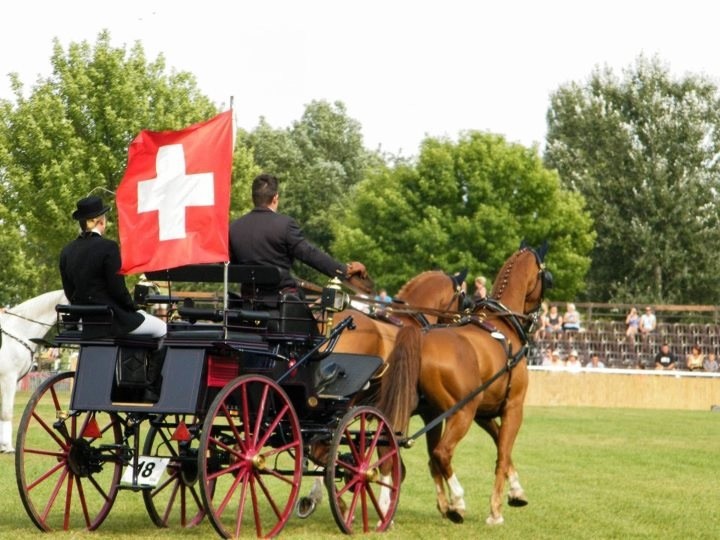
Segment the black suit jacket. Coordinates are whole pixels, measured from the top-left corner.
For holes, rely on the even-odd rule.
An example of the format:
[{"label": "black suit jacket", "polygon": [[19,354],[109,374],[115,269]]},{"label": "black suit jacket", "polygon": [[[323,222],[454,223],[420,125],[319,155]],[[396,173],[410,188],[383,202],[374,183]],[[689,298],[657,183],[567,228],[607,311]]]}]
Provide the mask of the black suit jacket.
[{"label": "black suit jacket", "polygon": [[297,286],[290,272],[295,259],[299,260],[330,277],[344,278],[347,270],[346,265],[337,261],[308,242],[304,237],[296,221],[288,216],[274,212],[268,208],[258,207],[247,214],[232,222],[230,226],[230,258],[232,263],[274,266],[279,268],[281,276],[280,289]]},{"label": "black suit jacket", "polygon": [[74,304],[109,305],[115,311],[113,334],[126,334],[137,328],[143,321],[143,316],[136,312],[134,303],[125,283],[124,277],[118,273],[121,263],[119,247],[117,243],[96,233],[84,233],[64,247],[60,256],[60,270],[63,288],[69,301]]}]

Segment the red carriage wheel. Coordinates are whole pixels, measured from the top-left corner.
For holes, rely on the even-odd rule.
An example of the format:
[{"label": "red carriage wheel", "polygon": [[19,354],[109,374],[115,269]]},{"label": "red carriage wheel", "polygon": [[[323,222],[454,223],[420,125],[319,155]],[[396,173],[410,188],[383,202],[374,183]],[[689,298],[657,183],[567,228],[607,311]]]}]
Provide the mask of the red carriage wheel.
[{"label": "red carriage wheel", "polygon": [[298,496],[302,475],[302,441],[298,418],[292,403],[283,389],[269,378],[258,375],[246,375],[233,380],[221,390],[209,408],[203,425],[199,456],[199,471],[202,495],[209,518],[218,533],[225,537],[239,537],[242,533],[255,534],[259,537],[272,537],[279,533],[291,516]]},{"label": "red carriage wheel", "polygon": [[79,412],[70,410],[69,403],[74,373],[66,372],[48,379],[36,390],[26,407],[19,425],[16,447],[16,476],[20,497],[28,514],[37,527],[44,531],[79,529],[94,530],[105,520],[116,498],[122,467],[120,456],[121,427],[118,415],[102,412]]},{"label": "red carriage wheel", "polygon": [[200,421],[194,415],[172,414],[157,417],[151,420],[150,428],[145,439],[143,455],[158,458],[168,458],[169,462],[163,475],[152,489],[143,490],[143,499],[150,518],[159,527],[193,527],[200,523],[205,515],[198,479],[198,456]]},{"label": "red carriage wheel", "polygon": [[348,534],[358,532],[385,531],[391,524],[398,504],[401,478],[401,462],[397,440],[388,422],[376,408],[363,406],[349,410],[337,426],[330,451],[330,461],[326,469],[325,480],[331,509],[336,522],[341,530]]}]

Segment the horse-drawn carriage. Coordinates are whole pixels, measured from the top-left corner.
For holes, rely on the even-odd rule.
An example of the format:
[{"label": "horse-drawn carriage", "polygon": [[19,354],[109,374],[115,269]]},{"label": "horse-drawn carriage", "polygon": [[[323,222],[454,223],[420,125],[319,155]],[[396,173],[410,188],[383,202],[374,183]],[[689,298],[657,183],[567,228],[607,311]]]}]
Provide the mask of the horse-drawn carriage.
[{"label": "horse-drawn carriage", "polygon": [[289,519],[296,504],[303,475],[324,475],[332,511],[341,530],[384,530],[391,523],[399,498],[400,464],[397,441],[382,414],[368,406],[359,406],[356,397],[384,362],[377,356],[332,352],[341,334],[354,326],[351,316],[333,326],[332,314],[342,308],[345,294],[333,285],[324,289],[316,307],[289,293],[271,300],[254,295],[254,291],[278,284],[277,268],[213,265],[198,265],[148,274],[149,279],[172,282],[228,282],[249,293],[241,295],[228,305],[201,304],[170,294],[148,299],[179,304],[164,341],[139,336],[109,337],[112,313],[106,306],[58,305],[58,344],[81,348],[76,373],[61,373],[44,383],[31,398],[19,426],[16,465],[20,494],[27,512],[39,529],[97,528],[106,518],[120,489],[141,491],[149,516],[159,526],[193,526],[207,516],[220,535],[233,538],[246,531],[263,537],[276,535]]},{"label": "horse-drawn carriage", "polygon": [[[465,508],[463,490],[451,466],[453,450],[474,421],[494,439],[498,456],[488,524],[502,523],[501,498],[507,480],[509,505],[522,506],[527,502],[510,454],[520,426],[527,381],[526,356],[528,339],[550,277],[543,264],[544,252],[523,247],[509,258],[497,276],[490,298],[461,312],[461,286],[442,272],[424,272],[406,284],[398,294],[409,307],[391,311],[404,322],[403,330],[353,310],[343,311],[348,300],[337,286],[327,286],[312,305],[291,294],[269,300],[254,293],[279,281],[271,268],[198,265],[149,274],[150,280],[174,282],[225,282],[221,302],[203,306],[170,292],[156,301],[180,303],[162,344],[139,336],[107,337],[112,314],[103,306],[58,306],[59,344],[81,348],[76,372],[51,377],[30,399],[18,429],[16,468],[19,491],[28,514],[41,530],[96,528],[105,520],[120,488],[141,492],[149,515],[157,526],[192,527],[207,517],[220,535],[233,538],[245,533],[267,536],[278,534],[294,512],[303,476],[323,477],[333,515],[342,532],[383,531],[392,523],[400,494],[401,466],[399,449],[425,433],[440,511],[454,521],[462,521]],[[394,431],[405,429],[412,412],[419,412],[427,426],[408,438]],[[369,386],[380,386],[379,410],[367,402]],[[236,285],[243,293],[229,302],[228,283]],[[388,362],[390,370],[374,385]]]}]

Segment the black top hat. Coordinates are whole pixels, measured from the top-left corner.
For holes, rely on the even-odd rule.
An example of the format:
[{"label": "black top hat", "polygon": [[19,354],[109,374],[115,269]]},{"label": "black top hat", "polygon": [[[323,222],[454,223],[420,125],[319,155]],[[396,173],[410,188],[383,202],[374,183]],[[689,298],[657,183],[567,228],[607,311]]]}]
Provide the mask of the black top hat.
[{"label": "black top hat", "polygon": [[72,215],[72,218],[76,220],[84,220],[94,218],[102,215],[106,213],[110,210],[110,206],[105,206],[101,198],[97,196],[90,196],[80,200],[76,203],[77,209]]}]

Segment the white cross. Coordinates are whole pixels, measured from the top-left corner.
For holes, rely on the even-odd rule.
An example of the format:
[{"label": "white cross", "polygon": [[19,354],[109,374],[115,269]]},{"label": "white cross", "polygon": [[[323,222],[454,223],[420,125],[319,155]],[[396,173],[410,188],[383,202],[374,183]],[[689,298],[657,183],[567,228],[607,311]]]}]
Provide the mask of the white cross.
[{"label": "white cross", "polygon": [[185,219],[187,206],[212,206],[214,202],[214,176],[212,172],[195,174],[186,174],[184,149],[181,144],[160,146],[156,158],[157,177],[138,182],[138,213],[158,210],[159,230],[159,240],[181,239],[186,237]]}]

